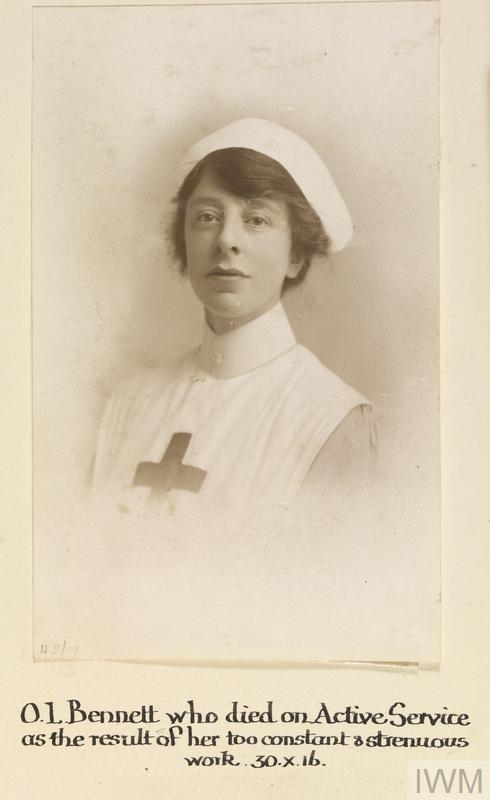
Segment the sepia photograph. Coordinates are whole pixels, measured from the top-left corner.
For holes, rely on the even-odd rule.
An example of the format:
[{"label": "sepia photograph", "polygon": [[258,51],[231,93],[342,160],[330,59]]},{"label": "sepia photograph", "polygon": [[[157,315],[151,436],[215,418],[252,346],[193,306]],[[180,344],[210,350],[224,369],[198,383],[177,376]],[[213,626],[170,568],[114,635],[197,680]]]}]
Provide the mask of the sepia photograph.
[{"label": "sepia photograph", "polygon": [[305,664],[348,662],[437,665],[440,645],[439,250],[439,3],[411,2],[34,8],[33,17],[32,232],[33,392],[34,657],[188,663]]}]

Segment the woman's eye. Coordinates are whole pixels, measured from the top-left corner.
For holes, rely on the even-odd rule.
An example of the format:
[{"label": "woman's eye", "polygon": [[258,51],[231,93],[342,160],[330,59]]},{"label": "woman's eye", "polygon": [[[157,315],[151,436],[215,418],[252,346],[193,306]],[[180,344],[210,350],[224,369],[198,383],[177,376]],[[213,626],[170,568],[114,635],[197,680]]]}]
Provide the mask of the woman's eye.
[{"label": "woman's eye", "polygon": [[218,215],[213,212],[205,211],[198,214],[196,218],[196,222],[207,225],[213,223],[218,220]]},{"label": "woman's eye", "polygon": [[248,218],[247,223],[248,221],[248,224],[254,227],[261,227],[267,225],[268,223],[267,219],[261,216],[254,215],[254,216]]}]

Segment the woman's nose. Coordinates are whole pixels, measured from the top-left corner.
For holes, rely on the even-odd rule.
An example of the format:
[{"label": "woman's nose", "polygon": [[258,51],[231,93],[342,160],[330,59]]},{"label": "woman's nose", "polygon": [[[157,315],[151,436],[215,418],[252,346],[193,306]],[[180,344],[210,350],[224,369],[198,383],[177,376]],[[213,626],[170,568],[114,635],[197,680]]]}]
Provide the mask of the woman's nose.
[{"label": "woman's nose", "polygon": [[217,239],[217,245],[220,252],[228,252],[230,251],[236,254],[240,252],[241,248],[240,243],[239,226],[237,220],[233,220],[232,218],[225,218],[220,226]]}]

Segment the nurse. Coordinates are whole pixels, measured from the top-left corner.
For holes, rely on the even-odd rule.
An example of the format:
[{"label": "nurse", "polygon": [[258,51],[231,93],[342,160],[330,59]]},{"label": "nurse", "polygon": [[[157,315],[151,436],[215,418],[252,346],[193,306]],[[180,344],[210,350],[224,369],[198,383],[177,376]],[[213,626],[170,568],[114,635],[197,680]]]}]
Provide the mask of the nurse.
[{"label": "nurse", "polygon": [[216,508],[261,502],[283,504],[310,490],[328,493],[335,485],[355,485],[369,469],[374,443],[373,413],[367,400],[323,365],[311,352],[297,343],[281,303],[281,294],[304,279],[313,258],[340,251],[353,234],[350,216],[325,164],[311,147],[296,134],[264,119],[241,119],[206,137],[187,152],[178,167],[170,238],[177,258],[205,312],[201,346],[150,373],[130,380],[117,389],[106,407],[98,438],[93,485],[128,510],[151,506],[159,514],[181,502],[207,503]]}]

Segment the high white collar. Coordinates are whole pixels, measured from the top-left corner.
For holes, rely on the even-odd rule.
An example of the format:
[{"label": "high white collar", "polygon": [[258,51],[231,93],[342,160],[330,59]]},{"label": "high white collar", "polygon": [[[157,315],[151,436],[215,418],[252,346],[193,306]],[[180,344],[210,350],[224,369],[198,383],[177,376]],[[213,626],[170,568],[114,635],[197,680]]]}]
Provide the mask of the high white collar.
[{"label": "high white collar", "polygon": [[282,305],[279,303],[266,313],[248,323],[221,335],[217,335],[205,324],[203,340],[199,354],[202,368],[216,378],[231,378],[248,372],[269,362],[293,347],[297,342]]}]

